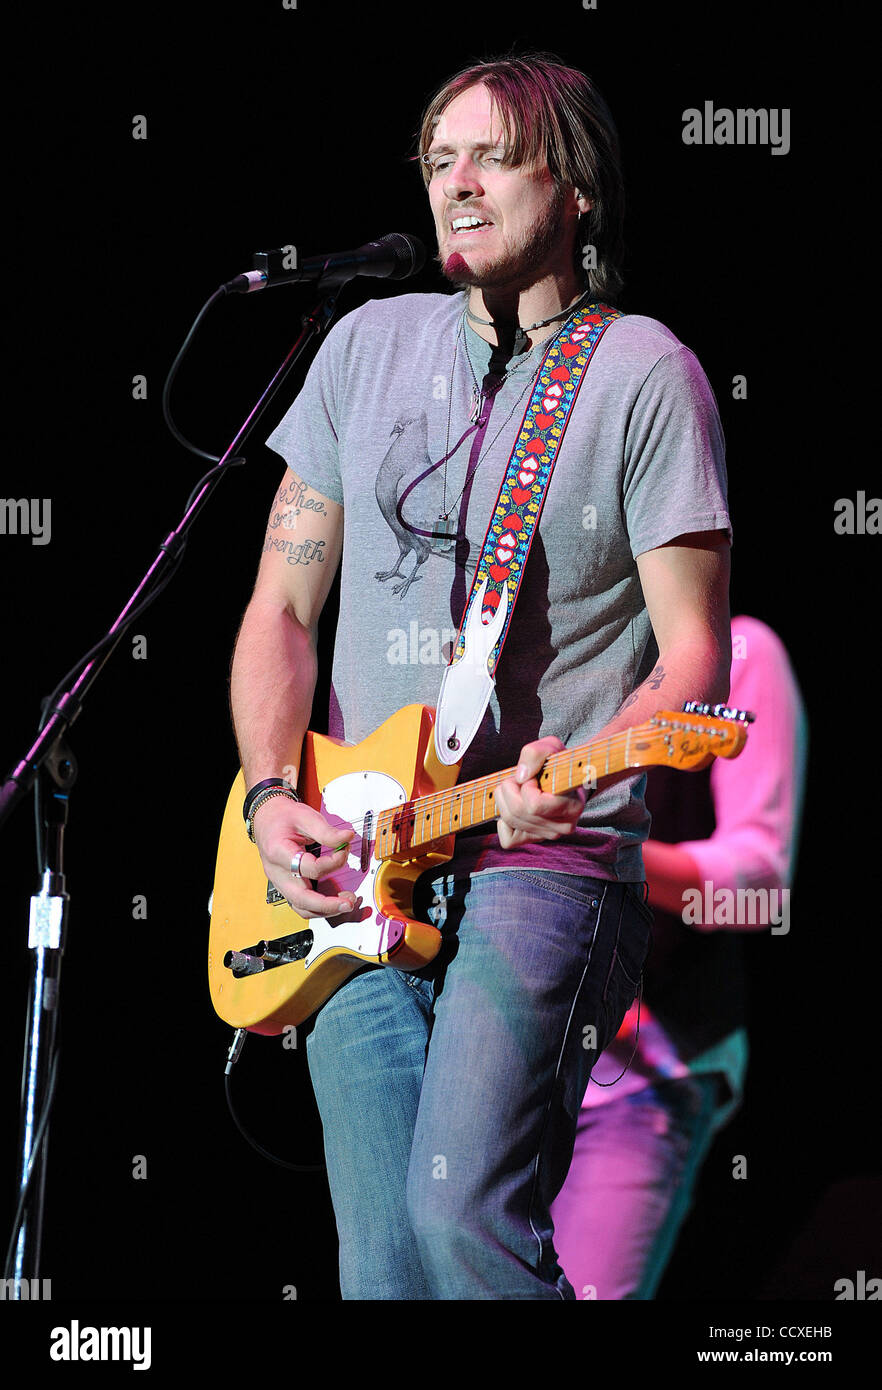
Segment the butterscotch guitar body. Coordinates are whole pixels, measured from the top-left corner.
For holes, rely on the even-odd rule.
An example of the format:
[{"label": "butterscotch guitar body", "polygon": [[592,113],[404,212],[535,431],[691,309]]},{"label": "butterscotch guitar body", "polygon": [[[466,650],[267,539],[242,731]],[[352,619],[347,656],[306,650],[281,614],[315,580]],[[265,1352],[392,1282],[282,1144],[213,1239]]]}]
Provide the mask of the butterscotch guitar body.
[{"label": "butterscotch guitar body", "polygon": [[411,916],[413,883],[426,869],[452,858],[454,835],[435,840],[428,852],[377,857],[375,850],[378,813],[455,785],[459,768],[440,765],[433,750],[434,710],[413,704],[395,714],[359,745],[349,745],[311,732],[305,737],[298,792],[331,823],[356,827],[346,867],[316,885],[319,892],[352,891],[361,902],[354,912],[331,918],[303,919],[270,888],[257,849],[247,837],[241,812],[246,790],[241,770],[232,787],[223,820],[212,900],[208,966],[212,1003],[219,1016],[232,1026],[272,1035],[308,1019],[347,978],[368,963],[417,970],[434,958],[440,947],[440,932]]},{"label": "butterscotch guitar body", "polygon": [[[434,709],[413,704],[394,715],[359,745],[348,745],[310,732],[304,739],[299,794],[331,824],[355,828],[346,867],[317,886],[331,896],[349,890],[360,900],[353,912],[331,918],[302,919],[267,882],[256,847],[247,838],[241,813],[246,790],[241,772],[233,784],[222,825],[213,895],[209,951],[209,985],[217,1015],[235,1027],[272,1035],[306,1020],[355,972],[370,964],[417,970],[433,959],[440,947],[440,932],[413,918],[413,884],[423,872],[452,859],[456,832],[496,820],[495,789],[516,770],[511,767],[457,786],[458,766],[442,766],[434,751]],[[649,721],[550,755],[538,773],[539,789],[554,795],[579,786],[594,786],[622,770],[662,764],[686,771],[698,769],[714,757],[736,758],[745,744],[750,712],[706,713],[711,708],[692,701],[680,712],[659,709]]]}]

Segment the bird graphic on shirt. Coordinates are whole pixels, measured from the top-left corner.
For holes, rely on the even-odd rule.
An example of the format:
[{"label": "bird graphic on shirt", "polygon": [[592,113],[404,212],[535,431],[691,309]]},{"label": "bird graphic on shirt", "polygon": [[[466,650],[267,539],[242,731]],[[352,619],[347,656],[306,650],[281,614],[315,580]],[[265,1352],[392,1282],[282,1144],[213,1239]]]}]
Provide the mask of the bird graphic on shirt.
[{"label": "bird graphic on shirt", "polygon": [[[378,506],[398,545],[398,556],[392,569],[375,572],[374,579],[384,582],[397,577],[402,581],[392,586],[392,591],[403,599],[411,585],[423,577],[418,572],[431,555],[456,562],[456,548],[443,549],[433,544],[431,533],[435,531],[444,503],[441,470],[443,460],[433,464],[428,451],[428,424],[425,412],[413,417],[397,421],[391,432],[392,441],[378,469],[375,490]],[[403,513],[406,505],[409,516],[418,507],[418,520],[405,521]],[[402,566],[411,553],[414,561],[409,574],[404,573]],[[413,508],[407,496],[412,490],[415,495]]]}]

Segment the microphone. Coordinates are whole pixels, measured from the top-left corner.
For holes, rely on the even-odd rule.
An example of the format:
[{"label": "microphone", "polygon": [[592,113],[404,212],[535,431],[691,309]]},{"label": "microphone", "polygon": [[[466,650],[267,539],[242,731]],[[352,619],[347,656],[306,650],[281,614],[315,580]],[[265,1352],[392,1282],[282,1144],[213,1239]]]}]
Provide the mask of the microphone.
[{"label": "microphone", "polygon": [[277,285],[319,280],[324,287],[340,286],[359,274],[399,280],[418,273],[426,262],[425,246],[415,237],[399,233],[392,233],[353,250],[312,257],[298,266],[296,248],[289,246],[266,252],[256,252],[253,259],[254,269],[238,276],[221,287],[228,293],[246,293]]}]

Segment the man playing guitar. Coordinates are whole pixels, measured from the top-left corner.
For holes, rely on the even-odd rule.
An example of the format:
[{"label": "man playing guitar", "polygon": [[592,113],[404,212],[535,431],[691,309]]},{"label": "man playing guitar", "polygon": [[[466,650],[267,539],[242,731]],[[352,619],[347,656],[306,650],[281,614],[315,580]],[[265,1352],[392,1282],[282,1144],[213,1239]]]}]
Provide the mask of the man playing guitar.
[{"label": "man playing guitar", "polygon": [[[416,972],[369,965],[350,977],[317,1012],[307,1040],[310,1072],[323,1124],[328,1175],[340,1241],[341,1290],[345,1299],[572,1299],[575,1295],[556,1258],[549,1209],[566,1176],[589,1072],[635,996],[650,938],[640,845],[649,832],[640,772],[600,776],[594,793],[542,791],[536,777],[549,754],[595,735],[613,734],[687,700],[724,701],[729,679],[729,530],[721,431],[712,392],[694,356],[658,321],[628,313],[609,322],[585,371],[541,510],[490,702],[462,759],[463,778],[513,766],[496,791],[496,825],[458,835],[453,860],[419,880],[414,906],[443,933],[438,958]],[[268,442],[288,464],[272,509],[256,585],[237,639],[231,688],[234,723],[252,810],[249,822],[267,877],[303,919],[352,915],[356,897],[334,887],[353,833],[271,783],[295,779],[317,677],[316,623],[341,563],[340,613],[334,651],[329,733],[354,744],[412,701],[436,706],[449,632],[458,630],[506,470],[538,382],[550,410],[580,351],[579,325],[591,326],[620,289],[622,195],[615,130],[605,105],[588,79],[544,54],[478,64],[447,82],[427,107],[418,146],[438,241],[438,262],[455,293],[405,295],[368,303],[341,319],[322,344],[298,398]],[[562,355],[554,377],[542,368],[555,344]]]}]

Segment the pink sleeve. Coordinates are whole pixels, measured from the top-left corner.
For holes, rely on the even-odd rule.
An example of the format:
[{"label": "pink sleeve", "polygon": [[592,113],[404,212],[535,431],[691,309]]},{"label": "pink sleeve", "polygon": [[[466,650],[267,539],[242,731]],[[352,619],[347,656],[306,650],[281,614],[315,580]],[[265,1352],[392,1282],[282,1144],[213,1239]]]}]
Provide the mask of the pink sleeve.
[{"label": "pink sleeve", "polygon": [[743,753],[731,761],[716,759],[710,774],[717,828],[709,839],[681,843],[698,865],[700,877],[719,888],[789,888],[795,860],[801,815],[807,747],[807,723],[802,698],[784,645],[773,631],[758,619],[739,617],[732,620],[733,655],[729,704],[756,713]]}]

